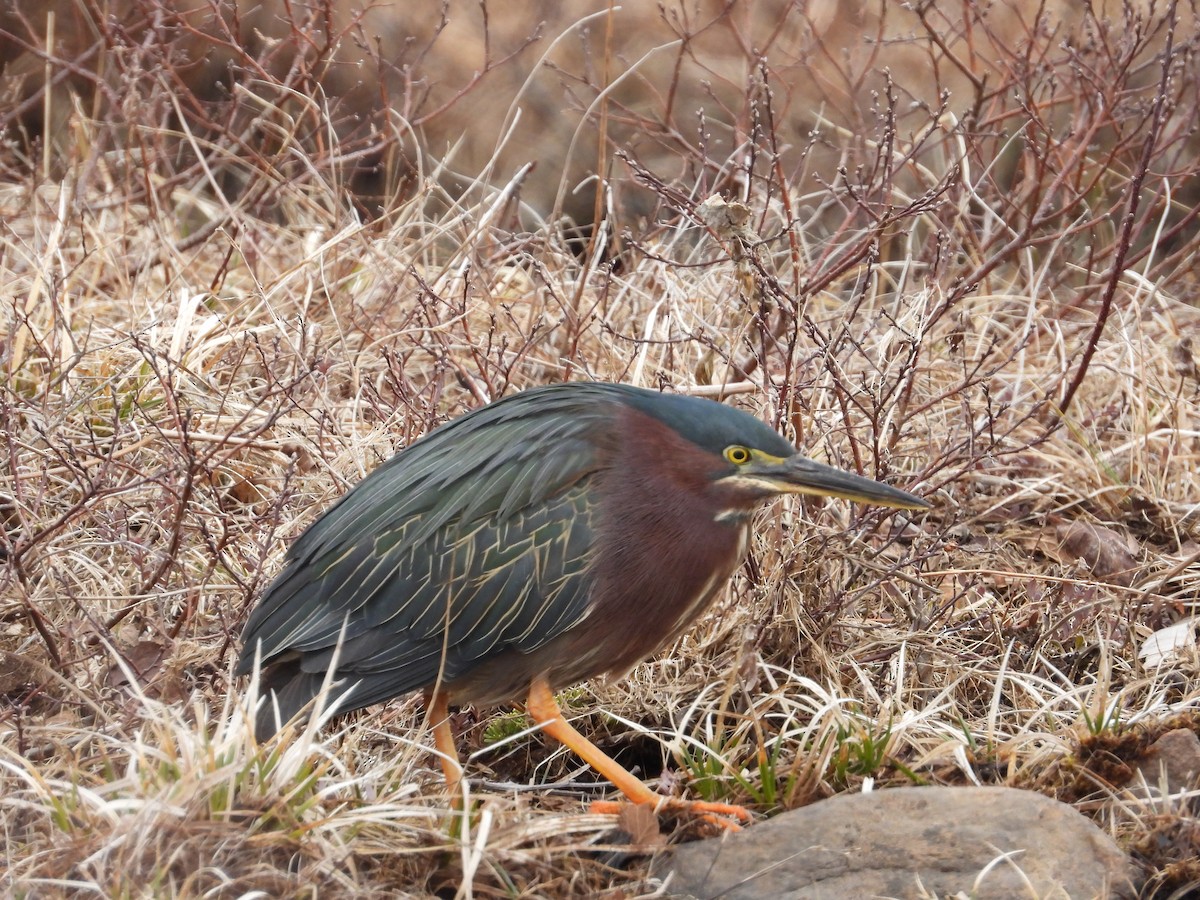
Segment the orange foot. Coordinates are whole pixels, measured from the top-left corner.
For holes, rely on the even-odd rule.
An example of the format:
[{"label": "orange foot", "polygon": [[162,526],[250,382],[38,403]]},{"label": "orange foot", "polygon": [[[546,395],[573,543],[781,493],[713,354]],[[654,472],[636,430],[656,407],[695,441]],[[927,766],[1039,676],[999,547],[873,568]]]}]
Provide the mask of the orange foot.
[{"label": "orange foot", "polygon": [[[741,830],[741,823],[750,823],[753,819],[752,813],[741,806],[715,802],[693,800],[693,801],[662,797],[653,805],[655,810],[695,817],[729,831],[736,832]],[[598,814],[618,814],[629,801],[593,801],[589,806],[590,812]]]},{"label": "orange foot", "polygon": [[[653,791],[617,762],[582,735],[566,721],[556,703],[547,680],[543,676],[532,680],[526,706],[528,712],[547,736],[552,737],[573,750],[633,803],[646,806],[653,811],[676,811],[685,815],[691,815],[728,830],[741,830],[736,821],[749,822],[753,819],[751,813],[739,806],[703,801],[686,801],[665,797]],[[609,801],[598,801],[591,805],[591,811],[603,814],[619,813],[622,804]]]}]

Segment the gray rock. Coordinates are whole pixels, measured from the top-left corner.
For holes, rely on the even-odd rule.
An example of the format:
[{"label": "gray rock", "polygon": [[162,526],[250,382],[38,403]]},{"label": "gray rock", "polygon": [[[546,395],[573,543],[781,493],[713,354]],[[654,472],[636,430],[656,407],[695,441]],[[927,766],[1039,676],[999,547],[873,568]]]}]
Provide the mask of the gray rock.
[{"label": "gray rock", "polygon": [[717,839],[676,846],[656,859],[653,872],[660,877],[672,876],[667,888],[669,895],[744,900],[751,898],[787,898],[791,900],[948,897],[959,892],[976,900],[1024,898],[1119,898],[1136,896],[1136,870],[1112,839],[1071,807],[1036,793],[1000,787],[929,787],[889,789],[834,797]]},{"label": "gray rock", "polygon": [[[1160,805],[1163,809],[1180,808],[1180,800],[1170,800],[1169,795],[1177,795],[1200,786],[1200,738],[1188,729],[1175,729],[1164,734],[1149,748],[1144,759],[1138,763],[1130,789],[1134,796],[1144,800],[1163,801]],[[1186,802],[1194,807],[1194,802]]]}]

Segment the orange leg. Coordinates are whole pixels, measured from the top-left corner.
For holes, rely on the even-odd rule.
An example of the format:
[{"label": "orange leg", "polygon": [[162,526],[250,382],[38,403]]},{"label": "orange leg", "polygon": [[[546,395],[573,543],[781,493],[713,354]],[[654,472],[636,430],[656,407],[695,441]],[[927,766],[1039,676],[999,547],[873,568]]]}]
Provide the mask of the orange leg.
[{"label": "orange leg", "polygon": [[427,716],[433,724],[434,743],[439,753],[439,758],[448,789],[456,804],[461,802],[461,786],[463,770],[459,761],[450,723],[448,703],[444,692],[434,691],[427,699]]},{"label": "orange leg", "polygon": [[[539,676],[531,683],[527,703],[527,712],[545,733],[571,749],[593,769],[606,778],[633,803],[648,804],[656,809],[662,806],[682,807],[700,814],[706,819],[736,830],[736,824],[718,817],[730,817],[746,821],[751,821],[752,815],[740,806],[702,801],[685,801],[668,798],[653,791],[631,773],[597,747],[566,721],[545,678]],[[591,805],[594,812],[614,812],[620,807],[616,804],[601,801]]]}]

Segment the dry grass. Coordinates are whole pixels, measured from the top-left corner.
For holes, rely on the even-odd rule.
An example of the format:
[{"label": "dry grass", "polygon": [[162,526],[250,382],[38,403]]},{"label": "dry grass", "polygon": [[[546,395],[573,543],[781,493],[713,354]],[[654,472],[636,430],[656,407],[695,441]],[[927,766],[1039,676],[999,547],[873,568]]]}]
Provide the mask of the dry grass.
[{"label": "dry grass", "polygon": [[[1008,783],[1060,796],[1110,831],[1146,866],[1148,897],[1199,883],[1195,810],[1181,797],[1167,811],[1134,801],[1110,760],[1133,758],[1167,727],[1199,728],[1200,662],[1194,635],[1156,667],[1138,657],[1152,632],[1200,614],[1200,395],[1197,251],[1196,35],[1162,8],[1063,36],[1030,33],[1026,57],[997,58],[973,95],[936,107],[913,105],[876,69],[866,132],[829,119],[804,147],[778,140],[770,65],[746,66],[746,142],[723,158],[683,160],[738,192],[734,207],[702,204],[714,181],[670,182],[630,152],[623,171],[660,205],[648,219],[604,199],[591,239],[570,245],[555,223],[522,229],[516,179],[462,189],[426,154],[368,220],[345,193],[349,166],[375,152],[386,168],[393,132],[363,137],[341,158],[328,107],[264,70],[201,109],[168,77],[133,83],[89,106],[46,92],[44,120],[67,122],[48,144],[13,120],[0,183],[0,833],[8,865],[0,884],[16,896],[563,895],[654,890],[607,818],[585,814],[588,773],[505,711],[464,711],[457,721],[478,814],[454,825],[418,703],[410,698],[258,747],[249,727],[253,688],[229,678],[243,618],[291,541],[318,511],[391,453],[445,418],[522,387],[559,379],[608,379],[734,398],[824,460],[916,488],[936,506],[917,518],[825,502],[782,503],[762,517],[751,557],[715,614],[621,683],[583,685],[566,696],[579,728],[667,790],[731,799],[769,815],[865,783]],[[930,56],[981,48],[988,19],[967,3],[975,29]]]}]

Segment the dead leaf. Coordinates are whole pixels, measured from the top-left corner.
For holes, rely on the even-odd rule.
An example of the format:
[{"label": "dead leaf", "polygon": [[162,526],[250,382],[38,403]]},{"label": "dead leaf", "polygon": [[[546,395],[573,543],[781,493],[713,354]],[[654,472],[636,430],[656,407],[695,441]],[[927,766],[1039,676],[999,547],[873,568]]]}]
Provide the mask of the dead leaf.
[{"label": "dead leaf", "polygon": [[1122,534],[1105,526],[1076,520],[1071,522],[1058,525],[1056,529],[1060,558],[1066,565],[1081,559],[1091,574],[1099,579],[1123,586],[1131,585],[1140,569],[1136,558],[1128,547]]},{"label": "dead leaf", "polygon": [[1172,348],[1170,354],[1174,369],[1181,377],[1193,380],[1200,380],[1200,370],[1198,370],[1197,363],[1192,351],[1192,341],[1190,337],[1184,335]]},{"label": "dead leaf", "polygon": [[8,697],[24,691],[31,680],[33,673],[28,661],[21,654],[0,651],[0,696]]},{"label": "dead leaf", "polygon": [[1191,655],[1197,647],[1196,626],[1200,619],[1192,617],[1158,630],[1146,639],[1139,651],[1139,656],[1147,669],[1155,669],[1166,663]]},{"label": "dead leaf", "polygon": [[696,207],[697,217],[706,225],[713,229],[721,240],[742,239],[754,240],[758,236],[747,226],[752,212],[747,205],[739,201],[730,202],[717,195],[712,195]]},{"label": "dead leaf", "polygon": [[124,667],[116,663],[109,667],[105,680],[106,684],[112,688],[123,687],[129,683],[128,670],[137,676],[140,686],[144,689],[154,682],[163,672],[163,665],[168,649],[158,641],[142,640],[123,653]]},{"label": "dead leaf", "polygon": [[622,806],[618,816],[618,827],[629,834],[633,845],[648,847],[665,846],[666,840],[660,831],[658,817],[651,807],[644,803],[629,803]]}]

